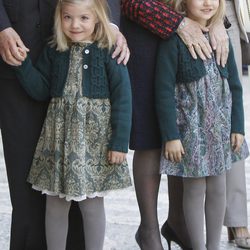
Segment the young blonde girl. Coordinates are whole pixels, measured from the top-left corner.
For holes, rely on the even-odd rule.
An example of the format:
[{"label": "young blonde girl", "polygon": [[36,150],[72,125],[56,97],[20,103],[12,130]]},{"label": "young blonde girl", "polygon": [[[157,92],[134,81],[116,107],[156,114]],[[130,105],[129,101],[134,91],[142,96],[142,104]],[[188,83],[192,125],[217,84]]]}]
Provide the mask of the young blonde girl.
[{"label": "young blonde girl", "polygon": [[103,0],[60,0],[57,5],[55,16],[54,37],[44,50],[39,59],[36,68],[32,66],[30,58],[20,51],[26,57],[21,66],[16,69],[17,75],[22,85],[30,96],[38,100],[50,100],[46,118],[35,153],[28,179],[34,189],[38,190],[47,195],[46,214],[46,234],[48,250],[61,250],[65,249],[68,224],[68,214],[70,206],[72,200],[77,201],[81,211],[84,225],[85,249],[99,250],[103,249],[105,229],[105,216],[103,198],[107,191],[124,188],[131,185],[128,167],[125,156],[127,152],[131,120],[131,94],[129,77],[126,67],[118,64],[111,57],[114,41],[107,14],[107,2]]},{"label": "young blonde girl", "polygon": [[[182,176],[184,189],[183,202],[185,218],[193,249],[198,250],[208,249],[215,250],[219,249],[221,231],[225,212],[226,190],[225,171],[231,168],[231,163],[248,157],[248,149],[244,139],[244,119],[242,97],[242,90],[235,63],[232,47],[230,42],[228,62],[224,68],[216,64],[215,56],[205,61],[200,59],[194,60],[190,55],[186,46],[176,34],[167,41],[162,41],[158,50],[156,73],[156,106],[164,147],[161,162],[161,173],[176,176]],[[175,10],[198,22],[205,27],[215,22],[221,21],[224,15],[225,0],[175,0],[174,4]],[[206,221],[206,243],[204,237],[204,214]],[[210,36],[206,35],[208,41]],[[169,239],[169,248],[171,243]]]}]

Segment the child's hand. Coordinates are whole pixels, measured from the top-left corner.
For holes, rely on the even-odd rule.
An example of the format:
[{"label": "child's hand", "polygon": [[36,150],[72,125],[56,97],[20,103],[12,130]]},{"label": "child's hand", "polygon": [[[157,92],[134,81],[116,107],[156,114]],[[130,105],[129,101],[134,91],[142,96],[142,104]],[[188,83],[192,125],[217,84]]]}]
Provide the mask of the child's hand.
[{"label": "child's hand", "polygon": [[184,149],[180,140],[173,140],[166,142],[165,147],[165,157],[166,159],[171,161],[172,162],[180,162],[182,159],[182,155],[184,155],[185,154]]},{"label": "child's hand", "polygon": [[108,161],[112,164],[121,164],[126,158],[126,153],[119,152],[115,151],[109,151],[108,154]]},{"label": "child's hand", "polygon": [[242,144],[244,140],[244,136],[241,134],[236,133],[232,133],[231,136],[231,145],[233,149],[234,152],[238,152],[239,151]]}]

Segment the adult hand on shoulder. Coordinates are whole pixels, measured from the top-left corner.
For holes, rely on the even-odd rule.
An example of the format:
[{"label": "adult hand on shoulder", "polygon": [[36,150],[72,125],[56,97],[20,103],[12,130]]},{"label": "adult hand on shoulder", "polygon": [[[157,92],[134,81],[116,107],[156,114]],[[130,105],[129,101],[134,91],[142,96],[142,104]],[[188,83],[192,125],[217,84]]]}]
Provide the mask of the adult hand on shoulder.
[{"label": "adult hand on shoulder", "polygon": [[5,62],[10,65],[15,66],[21,65],[21,63],[24,59],[23,55],[21,54],[19,49],[21,48],[21,50],[26,52],[29,51],[23,43],[19,36],[15,31],[13,28],[9,27],[0,32],[0,54]]},{"label": "adult hand on shoulder", "polygon": [[126,154],[121,152],[113,151],[109,151],[108,154],[108,161],[112,164],[121,164],[124,160],[125,162],[126,156]]},{"label": "adult hand on shoulder", "polygon": [[112,29],[115,35],[116,39],[116,46],[115,50],[112,55],[112,58],[117,58],[117,63],[120,64],[121,62],[125,65],[126,65],[128,61],[130,56],[130,52],[128,47],[127,42],[125,38],[121,32],[119,30],[117,26],[113,25],[112,24]]},{"label": "adult hand on shoulder", "polygon": [[234,152],[238,152],[239,151],[244,140],[244,136],[241,134],[236,133],[232,133],[231,136],[231,145],[233,149]]},{"label": "adult hand on shoulder", "polygon": [[202,32],[208,32],[208,29],[204,27],[196,22],[186,17],[185,17],[180,24],[176,32],[180,37],[186,45],[194,59],[197,59],[197,54],[202,60],[206,60],[207,58],[211,58],[211,56],[212,50],[208,40],[206,38]]},{"label": "adult hand on shoulder", "polygon": [[229,50],[229,38],[228,36],[224,25],[223,22],[218,22],[216,23],[215,23],[209,27],[209,33],[213,50],[216,50],[216,58],[217,64],[222,66],[223,67],[224,67],[227,61]]},{"label": "adult hand on shoulder", "polygon": [[172,162],[180,162],[182,159],[182,155],[186,154],[185,153],[184,149],[180,140],[172,140],[165,143],[165,157],[166,159],[171,161]]}]

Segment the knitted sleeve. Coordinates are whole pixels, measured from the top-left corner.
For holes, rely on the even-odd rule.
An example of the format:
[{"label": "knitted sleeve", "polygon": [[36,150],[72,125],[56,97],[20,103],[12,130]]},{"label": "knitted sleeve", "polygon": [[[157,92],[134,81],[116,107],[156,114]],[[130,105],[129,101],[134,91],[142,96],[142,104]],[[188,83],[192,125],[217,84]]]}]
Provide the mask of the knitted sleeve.
[{"label": "knitted sleeve", "polygon": [[111,58],[111,54],[108,54],[106,67],[107,73],[110,89],[111,111],[111,120],[112,134],[111,139],[109,145],[109,149],[113,151],[124,152],[128,152],[128,146],[130,135],[132,115],[132,101],[130,81],[128,72],[127,67],[121,64],[117,64],[116,60]]},{"label": "knitted sleeve", "polygon": [[50,73],[51,67],[51,58],[50,51],[52,49],[47,46],[43,51],[39,58],[37,63],[35,67],[33,65],[29,55],[21,65],[22,66],[14,67],[16,74],[22,86],[29,95],[34,99],[40,101],[44,101],[49,99],[50,97],[50,79],[51,71]]},{"label": "knitted sleeve", "polygon": [[122,12],[126,17],[135,22],[157,35],[164,39],[168,39],[178,27],[183,18],[180,14],[176,13],[171,7],[159,1],[151,0],[122,0]]},{"label": "knitted sleeve", "polygon": [[177,123],[176,106],[175,101],[175,94],[176,76],[178,69],[178,49],[177,45],[176,36],[172,36],[167,40],[162,40],[159,45],[157,56],[156,70],[155,87],[155,96],[156,110],[160,128],[162,140],[163,144],[164,143],[171,140],[179,139],[180,137],[178,128]]},{"label": "knitted sleeve", "polygon": [[231,42],[229,44],[229,54],[227,64],[229,76],[228,77],[229,86],[232,94],[232,104],[231,125],[231,132],[234,133],[239,133],[244,135],[245,134],[244,127],[244,107],[243,109],[242,87],[238,74],[237,68],[234,56],[233,48]]}]

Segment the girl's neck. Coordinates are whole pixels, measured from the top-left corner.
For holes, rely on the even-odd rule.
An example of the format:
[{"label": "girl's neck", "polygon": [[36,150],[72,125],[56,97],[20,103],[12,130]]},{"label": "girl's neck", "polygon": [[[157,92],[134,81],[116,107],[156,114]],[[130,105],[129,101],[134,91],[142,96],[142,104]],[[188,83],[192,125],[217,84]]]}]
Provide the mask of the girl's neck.
[{"label": "girl's neck", "polygon": [[208,25],[208,21],[206,20],[196,20],[195,18],[187,16],[189,18],[194,21],[198,23],[204,27],[206,27]]}]

